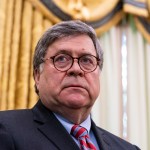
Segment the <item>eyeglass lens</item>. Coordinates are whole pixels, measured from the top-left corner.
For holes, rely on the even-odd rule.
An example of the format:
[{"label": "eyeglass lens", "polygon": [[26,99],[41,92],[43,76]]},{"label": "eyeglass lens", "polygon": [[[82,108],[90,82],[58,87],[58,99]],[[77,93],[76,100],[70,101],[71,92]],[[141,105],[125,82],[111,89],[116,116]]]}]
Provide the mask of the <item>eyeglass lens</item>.
[{"label": "eyeglass lens", "polygon": [[74,58],[71,56],[67,54],[59,54],[54,57],[53,58],[54,65],[56,68],[57,69],[61,71],[66,71],[73,65],[74,59],[78,59],[78,61],[80,68],[84,71],[89,72],[94,70],[97,66],[97,61],[96,57],[93,56],[88,54],[80,57],[78,58]]}]

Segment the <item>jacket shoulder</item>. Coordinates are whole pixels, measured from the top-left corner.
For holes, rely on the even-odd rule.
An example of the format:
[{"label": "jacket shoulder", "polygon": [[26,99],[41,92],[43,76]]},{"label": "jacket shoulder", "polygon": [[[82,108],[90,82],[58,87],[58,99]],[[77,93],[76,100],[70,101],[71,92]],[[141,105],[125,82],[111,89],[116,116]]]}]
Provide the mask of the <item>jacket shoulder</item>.
[{"label": "jacket shoulder", "polygon": [[97,127],[98,135],[101,136],[102,140],[103,138],[103,141],[110,145],[113,149],[115,149],[120,150],[118,149],[125,150],[140,150],[140,148],[135,145],[134,145],[127,141],[111,133],[110,132],[103,129],[99,127]]},{"label": "jacket shoulder", "polygon": [[15,123],[27,120],[27,119],[32,117],[32,111],[29,109],[25,109],[23,110],[14,110],[0,111],[0,123],[8,124],[7,123],[9,124],[10,123]]}]

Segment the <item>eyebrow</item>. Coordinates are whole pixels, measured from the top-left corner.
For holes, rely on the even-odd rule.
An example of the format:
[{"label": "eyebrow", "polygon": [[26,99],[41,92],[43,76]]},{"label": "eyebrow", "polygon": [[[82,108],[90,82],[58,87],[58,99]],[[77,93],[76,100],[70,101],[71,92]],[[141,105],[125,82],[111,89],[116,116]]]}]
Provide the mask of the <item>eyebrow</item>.
[{"label": "eyebrow", "polygon": [[[62,49],[60,50],[59,51],[55,53],[55,55],[60,54],[67,54],[72,55],[72,52],[69,50]],[[81,52],[79,55],[81,56],[89,54],[90,55],[96,56],[95,55],[89,52]]]},{"label": "eyebrow", "polygon": [[69,50],[61,49],[57,52],[55,53],[58,54],[62,54],[60,53],[69,54],[71,55],[71,52]]}]

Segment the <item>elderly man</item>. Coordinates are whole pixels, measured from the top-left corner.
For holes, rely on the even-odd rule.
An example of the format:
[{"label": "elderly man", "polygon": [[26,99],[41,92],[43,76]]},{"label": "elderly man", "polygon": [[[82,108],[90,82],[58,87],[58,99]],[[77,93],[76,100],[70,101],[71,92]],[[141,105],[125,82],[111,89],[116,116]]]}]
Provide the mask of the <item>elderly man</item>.
[{"label": "elderly man", "polygon": [[33,64],[35,85],[36,91],[39,96],[39,100],[35,106],[31,109],[6,111],[0,113],[0,150],[80,150],[138,150],[139,148],[98,127],[95,124],[91,118],[90,113],[94,103],[99,94],[100,88],[100,75],[103,64],[103,53],[93,28],[80,21],[66,21],[55,25],[46,31],[39,41],[35,49]]}]

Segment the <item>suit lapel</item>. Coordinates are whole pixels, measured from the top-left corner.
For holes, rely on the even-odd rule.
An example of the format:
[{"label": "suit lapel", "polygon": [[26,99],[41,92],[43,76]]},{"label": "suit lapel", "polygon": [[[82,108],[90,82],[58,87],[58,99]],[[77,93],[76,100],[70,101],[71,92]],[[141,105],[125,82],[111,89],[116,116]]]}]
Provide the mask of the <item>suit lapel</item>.
[{"label": "suit lapel", "polygon": [[[38,102],[32,110],[33,112],[34,117],[34,121],[37,123],[37,127],[40,132],[47,138],[48,138],[50,142],[54,144],[59,150],[79,150],[79,148],[71,137],[66,130],[62,125],[57,119],[52,112],[47,109],[41,102],[40,99]],[[112,150],[111,144],[105,135],[106,134],[102,131],[104,130],[99,130],[98,128],[92,120],[92,131],[93,131],[96,138],[98,144],[100,148],[100,150]]]},{"label": "suit lapel", "polygon": [[111,146],[111,142],[110,144],[109,140],[106,140],[105,135],[103,131],[98,129],[98,128],[92,120],[92,124],[91,128],[92,126],[92,131],[93,131],[96,138],[98,144],[100,148],[100,150],[112,150]]},{"label": "suit lapel", "polygon": [[34,119],[38,124],[37,128],[39,129],[41,133],[51,141],[58,149],[63,150],[71,150],[69,149],[75,150],[79,150],[78,146],[76,144],[66,130],[53,114],[53,113],[43,106],[41,102],[39,101],[33,109]]}]

